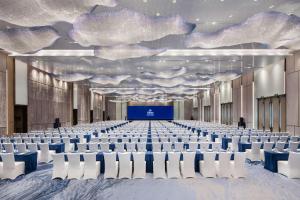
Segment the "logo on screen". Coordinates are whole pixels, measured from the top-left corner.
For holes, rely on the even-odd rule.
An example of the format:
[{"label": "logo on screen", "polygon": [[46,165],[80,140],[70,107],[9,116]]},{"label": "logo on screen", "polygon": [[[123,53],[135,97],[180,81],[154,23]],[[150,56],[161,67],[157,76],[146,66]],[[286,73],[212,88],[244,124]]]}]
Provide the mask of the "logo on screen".
[{"label": "logo on screen", "polygon": [[154,115],[154,111],[153,113],[152,109],[149,109],[147,112],[147,117],[153,117]]}]

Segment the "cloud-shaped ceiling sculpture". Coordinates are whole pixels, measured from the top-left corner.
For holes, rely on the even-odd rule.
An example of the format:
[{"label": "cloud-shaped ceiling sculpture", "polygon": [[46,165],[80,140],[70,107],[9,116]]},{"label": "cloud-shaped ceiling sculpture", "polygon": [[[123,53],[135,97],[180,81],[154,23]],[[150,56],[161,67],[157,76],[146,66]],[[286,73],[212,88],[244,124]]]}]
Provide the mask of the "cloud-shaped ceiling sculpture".
[{"label": "cloud-shaped ceiling sculpture", "polygon": [[168,70],[157,72],[142,72],[143,75],[149,76],[153,76],[159,78],[173,78],[184,75],[187,71],[186,67],[181,67],[179,68]]},{"label": "cloud-shaped ceiling sculpture", "polygon": [[29,53],[37,51],[49,46],[51,46],[59,37],[59,36],[56,30],[55,31],[52,27],[46,26],[44,27],[22,28],[17,28],[7,29],[0,31],[0,48],[10,52],[25,53]]},{"label": "cloud-shaped ceiling sculpture", "polygon": [[54,76],[56,79],[68,82],[74,82],[81,81],[92,78],[93,76],[88,74],[76,73],[72,73],[70,74],[54,75]]},{"label": "cloud-shaped ceiling sculpture", "polygon": [[223,73],[220,73],[216,74],[213,78],[215,81],[212,82],[219,81],[228,81],[232,80],[236,78],[238,78],[239,74],[231,72],[227,72]]},{"label": "cloud-shaped ceiling sculpture", "polygon": [[96,57],[98,57],[109,60],[114,60],[112,61],[118,60],[132,58],[137,58],[141,57],[152,56],[160,53],[166,50],[164,49],[152,49],[138,45],[115,45],[117,46],[105,47],[99,47],[95,48],[94,53]]},{"label": "cloud-shaped ceiling sculpture", "polygon": [[25,26],[29,27],[34,26],[40,26],[51,25],[59,21],[65,21],[70,23],[74,22],[76,18],[92,9],[95,5],[101,5],[109,7],[113,7],[117,5],[116,0],[65,0],[0,0],[0,19],[7,22],[21,26]]},{"label": "cloud-shaped ceiling sculpture", "polygon": [[230,46],[242,44],[247,43],[260,43],[269,45],[270,48],[277,48],[283,46],[293,49],[299,47],[300,39],[300,18],[294,15],[288,15],[278,12],[271,11],[273,12],[266,12],[257,14],[249,18],[244,22],[218,31],[213,33],[193,33],[187,37],[186,42],[186,47],[214,48],[226,46]]},{"label": "cloud-shaped ceiling sculpture", "polygon": [[82,46],[89,46],[93,45],[98,46],[111,46],[123,44],[135,44],[144,41],[151,41],[159,39],[169,35],[190,33],[195,27],[195,25],[184,21],[180,16],[168,17],[150,17],[143,14],[128,10],[129,9],[124,9],[117,11],[85,14],[77,18],[69,35]]},{"label": "cloud-shaped ceiling sculpture", "polygon": [[174,87],[183,84],[185,81],[186,80],[180,77],[176,77],[176,78],[167,79],[157,78],[136,78],[136,80],[142,83],[150,85],[156,85],[164,87]]},{"label": "cloud-shaped ceiling sculpture", "polygon": [[112,85],[119,85],[122,81],[127,79],[131,77],[130,75],[125,75],[111,76],[103,75],[99,75],[95,77],[91,79],[90,78],[90,82],[97,83],[103,85],[111,84]]}]

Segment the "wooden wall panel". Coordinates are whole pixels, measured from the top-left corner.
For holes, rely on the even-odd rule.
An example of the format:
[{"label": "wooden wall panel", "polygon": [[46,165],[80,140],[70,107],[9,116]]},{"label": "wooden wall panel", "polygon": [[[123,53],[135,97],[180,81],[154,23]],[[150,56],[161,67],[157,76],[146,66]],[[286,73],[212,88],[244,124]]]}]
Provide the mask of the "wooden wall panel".
[{"label": "wooden wall panel", "polygon": [[233,124],[236,125],[238,123],[239,119],[241,116],[241,78],[236,78],[238,79],[233,80],[232,97],[233,103]]},{"label": "wooden wall panel", "polygon": [[5,134],[6,134],[7,119],[6,112],[6,55],[0,52],[0,135]]},{"label": "wooden wall panel", "polygon": [[78,122],[79,124],[84,123],[89,123],[90,121],[90,117],[91,99],[91,93],[89,89],[89,86],[82,84],[78,84],[78,94],[77,98],[78,106]]},{"label": "wooden wall panel", "polygon": [[100,94],[96,94],[96,92],[93,96],[94,99],[93,104],[93,121],[96,122],[103,121],[103,107],[102,96]]},{"label": "wooden wall panel", "polygon": [[193,111],[193,100],[185,100],[184,103],[184,119],[187,120],[191,120],[192,115]]},{"label": "wooden wall panel", "polygon": [[61,81],[58,81],[52,77],[47,73],[33,67],[29,66],[28,69],[28,130],[34,130],[52,128],[55,118],[59,118],[62,126],[71,126],[72,118],[72,113],[71,111],[73,98],[72,97],[72,84]]}]

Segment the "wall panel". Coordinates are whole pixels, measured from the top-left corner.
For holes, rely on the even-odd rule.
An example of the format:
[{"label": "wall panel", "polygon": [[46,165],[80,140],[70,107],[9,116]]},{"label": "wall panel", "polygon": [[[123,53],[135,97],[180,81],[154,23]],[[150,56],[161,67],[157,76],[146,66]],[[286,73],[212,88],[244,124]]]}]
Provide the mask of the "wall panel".
[{"label": "wall panel", "polygon": [[72,119],[72,84],[57,80],[52,77],[47,73],[33,67],[29,66],[28,67],[28,130],[34,130],[52,128],[55,118],[59,118],[62,126],[70,126]]}]

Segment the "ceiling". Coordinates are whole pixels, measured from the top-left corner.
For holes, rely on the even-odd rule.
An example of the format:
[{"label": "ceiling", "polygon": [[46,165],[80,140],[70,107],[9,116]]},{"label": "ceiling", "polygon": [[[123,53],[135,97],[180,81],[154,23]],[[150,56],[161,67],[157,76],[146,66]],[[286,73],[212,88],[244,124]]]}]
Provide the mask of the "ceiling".
[{"label": "ceiling", "polygon": [[[83,1],[77,0],[29,0],[25,1],[13,0],[0,0],[0,48],[25,61],[56,76],[59,80],[88,84],[93,88],[98,88],[99,93],[119,95],[135,94],[153,96],[165,93],[183,96],[193,95],[199,92],[199,88],[204,87],[213,82],[230,80],[248,71],[266,66],[300,48],[300,0],[146,0],[87,0]],[[234,49],[238,51],[250,49],[252,53],[247,52],[239,54],[230,52]],[[260,48],[267,52],[263,55],[257,53]],[[140,92],[135,88],[145,88]],[[280,50],[287,50],[283,54]]]}]

